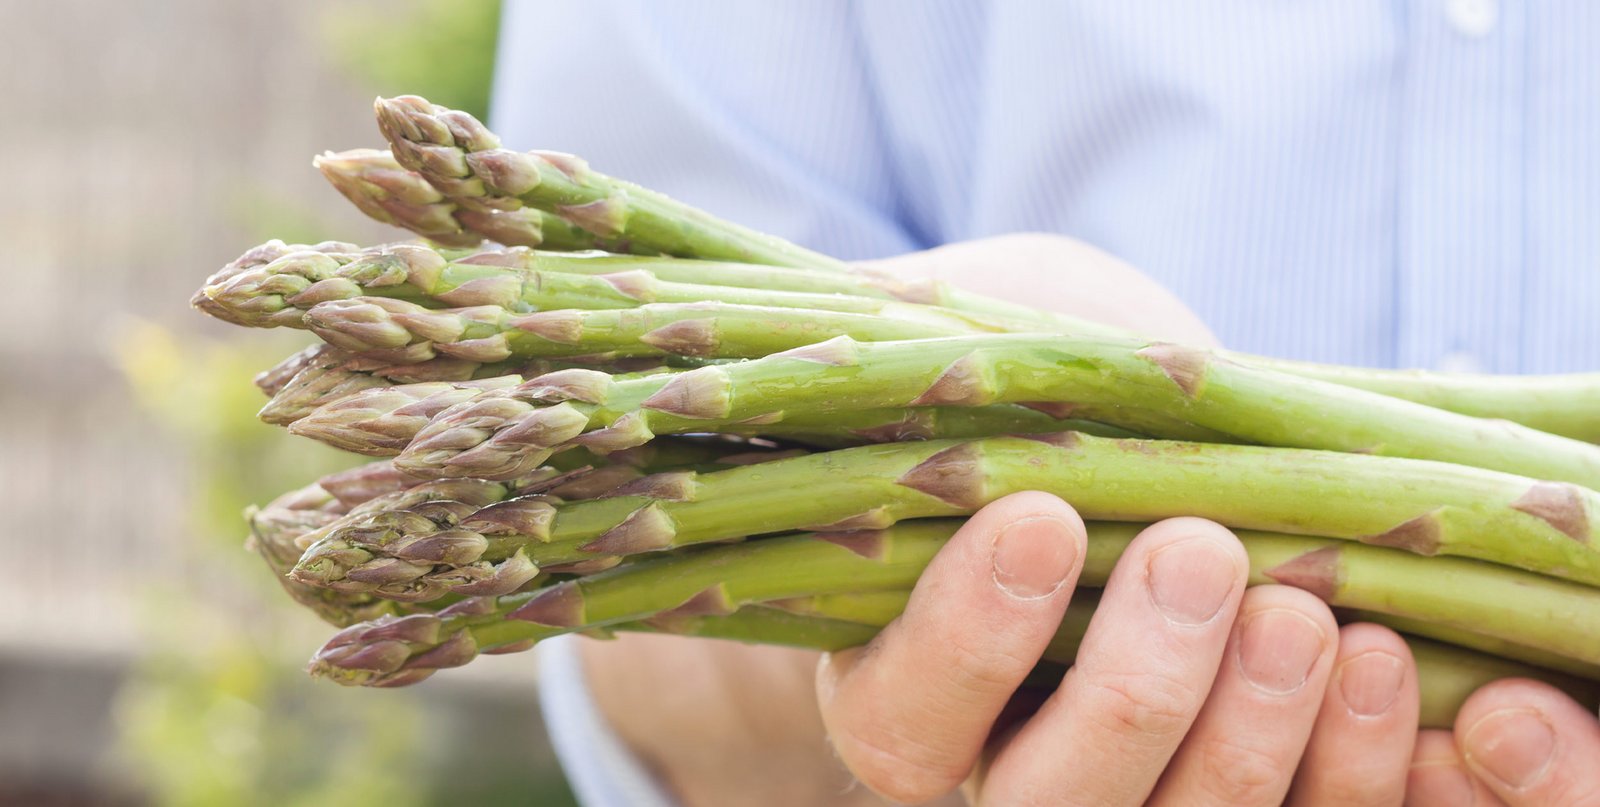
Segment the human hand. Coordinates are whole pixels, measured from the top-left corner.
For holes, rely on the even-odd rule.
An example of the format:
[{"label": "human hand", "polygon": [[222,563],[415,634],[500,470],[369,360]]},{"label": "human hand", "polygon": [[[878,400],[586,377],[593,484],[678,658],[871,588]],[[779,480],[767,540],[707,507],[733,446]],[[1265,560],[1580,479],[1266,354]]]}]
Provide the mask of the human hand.
[{"label": "human hand", "polygon": [[1440,730],[1425,731],[1419,736],[1410,774],[1408,805],[1487,805],[1506,804],[1516,807],[1543,807],[1547,805],[1600,805],[1600,720],[1564,694],[1541,682],[1515,679],[1495,682],[1474,693],[1462,707],[1452,732]]},{"label": "human hand", "polygon": [[1044,494],[1021,494],[1000,500],[973,517],[922,575],[905,614],[866,647],[833,654],[818,669],[818,700],[838,755],[867,786],[897,802],[922,802],[957,788],[978,804],[1129,804],[1234,805],[1305,804],[1400,804],[1418,715],[1416,680],[1407,649],[1396,635],[1376,626],[1352,626],[1341,635],[1326,605],[1306,591],[1277,585],[1244,589],[1247,563],[1241,544],[1225,529],[1200,519],[1173,519],[1150,527],[1132,543],[1112,573],[1073,667],[1056,691],[1043,698],[1017,691],[1062,617],[1085,552],[1082,522],[1066,504]]}]

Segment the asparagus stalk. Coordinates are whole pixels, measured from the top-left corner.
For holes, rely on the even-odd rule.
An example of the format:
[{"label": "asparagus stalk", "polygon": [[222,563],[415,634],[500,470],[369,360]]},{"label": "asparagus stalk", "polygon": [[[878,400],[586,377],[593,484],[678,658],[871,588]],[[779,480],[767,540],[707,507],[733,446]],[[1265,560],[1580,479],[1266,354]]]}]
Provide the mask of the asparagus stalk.
[{"label": "asparagus stalk", "polygon": [[487,363],[443,356],[413,364],[392,364],[359,356],[329,345],[318,345],[295,354],[257,377],[258,386],[272,397],[257,415],[265,422],[288,426],[319,408],[368,390],[384,388],[391,384],[485,381],[504,376],[533,377],[558,370],[575,368],[604,369],[612,373],[666,372],[672,369],[663,362],[678,364],[688,361],[677,356],[659,360],[653,358],[594,361],[587,357],[566,361],[524,359]]},{"label": "asparagus stalk", "polygon": [[538,393],[549,405],[507,409],[505,420],[482,420],[485,410],[471,402],[441,415],[417,436],[398,463],[412,473],[482,475],[520,456],[537,463],[540,452],[577,444],[617,447],[640,443],[659,433],[719,431],[754,421],[782,422],[788,412],[824,413],[901,406],[953,406],[1047,401],[1071,404],[1070,411],[1093,407],[1092,419],[1147,434],[1181,436],[1150,428],[1145,412],[1260,444],[1437,460],[1600,488],[1600,448],[1506,423],[1483,421],[1372,393],[1235,364],[1198,349],[1105,338],[1006,334],[859,344],[844,337],[752,361],[700,369],[675,376],[614,381],[600,374],[569,375]]},{"label": "asparagus stalk", "polygon": [[1488,683],[1507,678],[1527,678],[1544,681],[1562,690],[1592,712],[1600,705],[1600,685],[1556,672],[1446,644],[1408,637],[1407,641],[1416,661],[1421,699],[1419,721],[1422,728],[1452,728],[1459,708],[1472,693]]},{"label": "asparagus stalk", "polygon": [[[911,584],[959,523],[927,520],[871,533],[789,536],[648,560],[519,595],[462,603],[431,619],[387,620],[335,636],[313,662],[312,671],[347,684],[390,685],[413,682],[440,668],[466,663],[479,650],[519,649],[558,633],[607,627],[729,637],[826,649],[858,645],[870,638],[871,631],[820,632],[831,621],[882,627],[903,611]],[[1428,560],[1430,574],[1403,579],[1383,576],[1383,556],[1401,553],[1376,547],[1354,547],[1373,559],[1349,562],[1343,572],[1364,587],[1390,586],[1395,611],[1443,612],[1438,603],[1451,601],[1508,630],[1545,618],[1541,612],[1488,606],[1499,593],[1552,582],[1470,561]],[[1090,523],[1091,548],[1082,579],[1084,585],[1101,585],[1137,527]],[[1093,592],[1080,592],[1044,658],[1070,664],[1096,603]],[[1253,583],[1270,582],[1273,572],[1260,564],[1302,551],[1309,539],[1246,532],[1241,536],[1251,550]],[[1508,661],[1465,667],[1500,677],[1527,671]],[[1425,665],[1446,657],[1471,658],[1428,644]],[[785,609],[790,617],[768,617],[748,606],[763,603]],[[1580,692],[1594,692],[1595,686],[1541,673]],[[1341,591],[1312,587],[1313,592],[1343,603]],[[1482,595],[1459,584],[1484,581],[1489,585]],[[797,620],[795,616],[827,619],[819,626]],[[1339,547],[1332,541],[1309,541],[1323,545],[1312,552]],[[782,628],[768,633],[758,626],[769,621]],[[731,616],[726,624],[708,618]],[[1460,676],[1437,676],[1454,682]]]},{"label": "asparagus stalk", "polygon": [[1001,330],[1022,325],[968,315],[942,308],[862,296],[666,282],[644,268],[607,275],[574,274],[506,268],[499,252],[474,253],[453,261],[440,252],[419,245],[391,243],[353,254],[310,251],[289,252],[269,262],[216,276],[199,292],[208,302],[203,310],[226,321],[254,327],[305,327],[303,312],[319,303],[362,297],[388,297],[432,307],[500,306],[514,313],[568,309],[624,309],[651,302],[717,302],[785,308],[897,316],[950,324],[956,330]]},{"label": "asparagus stalk", "polygon": [[655,192],[594,172],[577,157],[547,152],[521,153],[500,149],[498,138],[468,114],[436,107],[415,95],[378,100],[375,106],[380,128],[400,164],[417,172],[454,200],[486,206],[485,197],[512,198],[560,217],[601,238],[616,239],[663,254],[843,271],[842,262],[714,217]]},{"label": "asparagus stalk", "polygon": [[[575,371],[562,371],[522,381],[517,375],[466,383],[432,383],[403,385],[367,390],[332,401],[290,423],[289,431],[341,449],[370,456],[396,456],[445,411],[456,410],[449,422],[451,426],[495,430],[494,450],[501,459],[492,465],[476,453],[468,457],[472,467],[452,465],[449,473],[439,473],[424,465],[419,473],[407,466],[406,471],[422,478],[515,478],[547,463],[552,453],[524,451],[510,443],[541,432],[546,408],[523,399],[523,395],[535,395],[542,385],[561,383]],[[876,409],[833,413],[801,412],[777,420],[730,424],[715,431],[729,435],[785,437],[805,442],[843,442],[847,444],[938,438],[977,437],[998,434],[1032,434],[1074,430],[1102,436],[1127,437],[1138,433],[1081,419],[1055,417],[1055,413],[1016,405]],[[1223,436],[1148,414],[1140,423],[1150,432],[1223,441]],[[1136,415],[1119,411],[1117,417],[1127,422]],[[1081,414],[1093,417],[1102,411],[1092,407]],[[626,448],[611,444],[605,451]],[[650,445],[642,441],[626,447]]]},{"label": "asparagus stalk", "polygon": [[[601,457],[583,450],[565,452],[550,459],[541,480],[557,482],[553,486],[540,489],[562,499],[597,498],[623,484],[654,473],[688,470],[703,472],[738,467],[795,456],[805,452],[716,436],[671,438]],[[365,504],[373,499],[417,487],[430,481],[407,474],[387,461],[377,461],[324,476],[314,484],[269,505],[267,509],[348,509]],[[468,480],[469,484],[480,483],[507,486],[485,480]],[[311,503],[296,507],[290,503],[302,501]],[[516,484],[526,486],[525,479]]]},{"label": "asparagus stalk", "polygon": [[[1493,681],[1508,678],[1530,678],[1554,685],[1591,710],[1600,704],[1600,685],[1588,680],[1443,643],[1404,635],[1416,661],[1421,701],[1419,725],[1424,728],[1451,728],[1461,705],[1474,691]],[[618,631],[647,631],[830,651],[864,645],[876,631],[879,616],[855,622],[819,616],[801,616],[752,605],[728,616],[682,617],[659,627],[649,623],[633,623],[617,626]],[[1087,610],[1076,601],[1069,607],[1065,620],[1045,652],[1042,670],[1056,666],[1050,662],[1071,663],[1085,625],[1078,624]],[[879,603],[904,598],[904,593],[886,592],[867,595],[841,595],[827,598],[822,612],[841,606],[848,608],[861,601]],[[1053,686],[1060,674],[1052,678],[1029,684]],[[1074,652],[1068,655],[1061,650],[1070,645]]]},{"label": "asparagus stalk", "polygon": [[313,164],[339,193],[372,219],[406,229],[444,246],[467,248],[478,247],[485,239],[501,243],[558,250],[612,249],[620,245],[599,238],[557,217],[530,207],[512,210],[463,208],[445,198],[419,175],[402,167],[387,150],[356,149],[338,153],[326,152],[313,159]]},{"label": "asparagus stalk", "polygon": [[256,376],[256,385],[271,398],[257,415],[265,422],[285,427],[320,408],[361,392],[395,384],[437,383],[441,381],[483,381],[500,376],[519,375],[528,378],[571,368],[601,368],[612,373],[661,373],[675,369],[669,365],[704,367],[704,362],[693,362],[682,357],[598,360],[593,357],[578,357],[558,363],[553,360],[520,359],[485,363],[443,355],[416,363],[388,363],[353,354],[328,344],[315,344]]},{"label": "asparagus stalk", "polygon": [[[300,551],[336,530],[358,533],[403,524],[446,524],[491,504],[516,497],[536,497],[540,501],[574,500],[628,494],[643,479],[646,490],[656,488],[648,474],[743,467],[795,456],[795,452],[717,438],[656,441],[653,445],[616,453],[604,459],[579,450],[555,459],[552,464],[511,482],[463,479],[427,482],[414,479],[386,463],[375,463],[326,477],[294,497],[314,505],[327,504],[343,516],[297,534],[295,556],[286,559],[290,567]],[[530,583],[538,571],[514,557],[500,564],[475,564],[463,555],[478,551],[476,538],[465,534],[433,536],[405,550],[402,555],[468,563],[451,581],[452,591],[416,588],[406,602],[434,599],[442,595],[504,593]],[[355,578],[332,586],[341,593],[353,595],[370,589],[372,579],[384,579],[406,564],[373,564]],[[548,567],[551,572],[587,572],[616,565],[615,558]],[[280,500],[266,509],[283,509],[286,500]]]},{"label": "asparagus stalk", "polygon": [[[924,305],[898,306],[883,302],[885,288],[850,276],[671,259],[557,255],[521,250],[474,253],[452,264],[440,253],[413,245],[377,247],[351,254],[295,254],[291,248],[269,244],[252,251],[258,259],[206,288],[230,301],[226,309],[206,298],[210,312],[234,321],[305,326],[305,317],[283,303],[285,293],[307,308],[326,297],[344,301],[355,295],[392,297],[395,301],[323,306],[325,335],[360,349],[376,350],[372,340],[399,346],[375,355],[391,363],[438,360],[430,340],[444,341],[459,356],[509,356],[508,339],[532,351],[600,352],[601,348],[637,353],[696,347],[687,337],[705,338],[705,327],[684,326],[653,335],[660,344],[640,344],[621,331],[607,336],[572,323],[584,315],[566,311],[519,317],[476,305],[456,316],[431,315],[416,308],[473,303],[501,306],[513,314],[533,307],[614,310],[639,303],[596,281],[618,282],[645,301],[663,298],[647,288],[666,288],[666,299],[678,301],[776,302],[789,309],[823,300],[830,310],[893,317],[896,325],[863,323],[864,316],[838,318],[825,313],[774,313],[772,327],[785,339],[766,338],[739,348],[708,345],[701,351],[753,354],[764,344],[769,353],[792,347],[807,333],[817,340],[836,333],[871,339],[923,337],[998,330],[1092,332],[1086,323],[1045,321],[1023,309],[976,317]],[[1511,379],[1333,367],[1222,352],[1215,354],[1234,362],[1386,394],[1476,416],[1508,419],[1579,439],[1600,439],[1600,420],[1589,403],[1600,390],[1600,373]],[[540,286],[540,277],[587,275],[582,289],[520,291]],[[428,269],[406,270],[413,279],[397,282],[396,260],[409,266],[451,266],[438,278]],[[552,346],[539,338],[542,332],[567,343]],[[792,325],[795,318],[814,325],[804,333]],[[777,297],[761,292],[739,287],[773,288]],[[329,276],[327,261],[343,266]],[[259,257],[276,255],[279,261],[262,263]],[[716,292],[712,287],[732,287],[735,291]]]},{"label": "asparagus stalk", "polygon": [[647,304],[625,309],[585,310],[565,309],[518,314],[496,304],[452,309],[431,309],[409,301],[378,297],[360,297],[319,303],[305,312],[305,325],[329,343],[359,354],[417,356],[445,355],[473,361],[502,361],[514,358],[554,358],[600,354],[623,356],[685,356],[716,359],[758,358],[782,350],[814,344],[838,335],[865,341],[886,341],[957,335],[976,332],[970,327],[931,320],[920,312],[889,304],[873,314],[762,307],[715,302]]},{"label": "asparagus stalk", "polygon": [[[773,462],[759,468],[667,477],[636,495],[558,506],[535,502],[517,503],[451,526],[481,535],[483,551],[473,563],[493,562],[514,552],[541,565],[657,551],[792,529],[850,529],[883,527],[905,519],[967,514],[1008,493],[1039,489],[1068,499],[1088,518],[1136,522],[1185,515],[1206,517],[1234,527],[1357,540],[1430,554],[1470,557],[1591,584],[1600,582],[1600,564],[1591,517],[1597,494],[1585,489],[1449,464],[1330,452],[1103,438],[1065,432],[1051,436],[891,444],[839,450]],[[306,583],[335,583],[366,563],[385,563],[394,550],[428,534],[393,531],[355,535],[332,534],[303,557],[294,572]],[[435,583],[431,566],[416,566],[411,579]]]},{"label": "asparagus stalk", "polygon": [[1600,373],[1580,373],[1537,376],[1503,376],[1439,373],[1414,370],[1374,370],[1259,357],[1246,357],[1229,353],[1227,357],[1304,377],[1355,387],[1474,417],[1511,420],[1534,429],[1592,443],[1600,442],[1600,408],[1594,404],[1600,397]]}]

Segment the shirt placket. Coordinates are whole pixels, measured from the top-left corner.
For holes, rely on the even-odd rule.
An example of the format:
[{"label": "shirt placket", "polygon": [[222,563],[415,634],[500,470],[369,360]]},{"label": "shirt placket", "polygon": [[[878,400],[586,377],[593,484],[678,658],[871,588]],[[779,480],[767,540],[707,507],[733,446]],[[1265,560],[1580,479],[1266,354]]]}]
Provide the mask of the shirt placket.
[{"label": "shirt placket", "polygon": [[1421,0],[1410,5],[1399,172],[1396,363],[1406,366],[1461,371],[1516,372],[1520,364],[1521,275],[1524,250],[1524,199],[1525,41],[1522,3],[1497,0]]}]

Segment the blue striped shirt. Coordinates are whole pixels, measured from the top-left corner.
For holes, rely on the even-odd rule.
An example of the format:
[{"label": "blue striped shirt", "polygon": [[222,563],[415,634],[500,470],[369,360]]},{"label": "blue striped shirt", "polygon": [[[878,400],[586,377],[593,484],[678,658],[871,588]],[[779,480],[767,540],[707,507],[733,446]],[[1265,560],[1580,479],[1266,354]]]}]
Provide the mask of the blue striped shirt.
[{"label": "blue striped shirt", "polygon": [[545,1],[507,3],[494,105],[496,125],[511,146],[573,150],[604,171],[635,179],[718,213],[844,258],[877,257],[1005,232],[1050,231],[1078,237],[1123,258],[1173,289],[1231,348],[1347,364],[1518,372],[1600,370],[1600,8],[1593,0],[1146,0],[1029,2],[996,0]]}]

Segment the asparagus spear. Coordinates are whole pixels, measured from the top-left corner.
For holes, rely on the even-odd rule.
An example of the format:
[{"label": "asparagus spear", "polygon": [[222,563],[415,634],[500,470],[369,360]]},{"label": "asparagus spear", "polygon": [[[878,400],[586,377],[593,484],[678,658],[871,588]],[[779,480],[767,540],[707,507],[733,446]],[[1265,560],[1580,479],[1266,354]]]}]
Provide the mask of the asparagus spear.
[{"label": "asparagus spear", "polygon": [[[520,349],[531,351],[654,353],[676,348],[745,355],[782,350],[807,337],[818,339],[837,333],[874,339],[934,336],[997,330],[1089,332],[1083,323],[1041,322],[1037,312],[976,318],[927,306],[898,306],[859,299],[886,294],[849,276],[683,260],[561,255],[520,250],[471,253],[437,279],[428,271],[411,272],[420,280],[397,282],[392,257],[427,266],[449,263],[444,254],[414,245],[376,247],[354,254],[296,256],[286,246],[271,252],[266,244],[253,253],[289,258],[272,267],[258,262],[250,272],[233,271],[230,309],[213,304],[211,311],[231,320],[306,326],[305,317],[282,305],[285,292],[307,308],[326,296],[347,301],[352,294],[394,296],[394,301],[322,306],[324,335],[359,349],[372,350],[386,364],[440,360],[432,340],[450,343],[448,350],[462,356],[506,356]],[[1589,403],[1600,390],[1600,373],[1510,379],[1332,367],[1218,351],[1216,355],[1235,362],[1377,392],[1476,416],[1511,419],[1551,432],[1584,439],[1600,439],[1600,420]],[[769,287],[780,292],[813,290],[833,307],[893,317],[895,324],[869,323],[865,318],[797,310],[786,315],[774,312],[769,327],[784,339],[766,338],[743,345],[697,344],[693,339],[706,339],[706,327],[685,326],[653,335],[658,344],[639,343],[626,332],[602,334],[573,323],[586,316],[597,322],[621,320],[627,314],[589,315],[566,311],[518,317],[478,305],[456,315],[424,312],[416,308],[471,302],[502,305],[508,311],[567,306],[611,311],[638,303],[619,299],[613,288],[592,283],[604,276],[622,282],[646,301],[660,297],[644,290],[667,282],[667,299],[691,301],[712,286]],[[552,275],[589,275],[584,293],[554,290],[520,293]],[[776,301],[787,307],[816,303],[817,294],[777,294]],[[308,265],[344,261],[332,277]],[[551,345],[539,338],[542,331],[578,344]],[[734,292],[717,299],[748,301],[762,296]],[[809,332],[792,326],[795,319],[811,324]],[[225,284],[212,283],[207,288],[218,295]],[[377,351],[376,344],[406,345]]]},{"label": "asparagus spear", "polygon": [[422,356],[441,355],[476,361],[502,361],[513,358],[554,358],[600,354],[623,356],[686,356],[717,359],[756,358],[844,335],[868,342],[970,334],[974,329],[930,320],[920,312],[891,309],[892,303],[873,314],[764,307],[715,302],[647,304],[625,309],[543,311],[518,314],[496,304],[450,309],[431,309],[410,301],[378,297],[359,297],[316,304],[303,315],[306,326],[327,342],[359,354]]},{"label": "asparagus spear", "polygon": [[[603,457],[581,450],[566,452],[551,458],[547,467],[562,478],[544,491],[563,499],[597,498],[618,486],[653,473],[687,470],[702,472],[749,465],[794,456],[804,452],[715,436],[661,439],[631,450],[615,452]],[[307,500],[310,505],[290,509],[312,509],[322,506],[344,512],[375,499],[422,485],[430,481],[406,474],[387,461],[377,461],[324,476],[313,485],[296,493],[299,498],[273,502],[268,508],[290,508],[289,502]],[[473,483],[490,483],[486,480],[468,480]],[[550,478],[548,474],[540,474],[541,479]]]},{"label": "asparagus spear", "polygon": [[[519,595],[465,602],[435,617],[388,621],[347,631],[330,642],[313,662],[312,671],[347,684],[384,685],[409,683],[444,667],[465,663],[480,649],[520,649],[557,633],[604,627],[722,636],[831,649],[864,643],[871,632],[842,633],[849,640],[811,644],[799,639],[815,632],[783,630],[763,634],[753,604],[766,603],[799,615],[882,627],[904,610],[908,588],[959,523],[927,520],[871,533],[789,536],[648,560]],[[1353,547],[1362,551],[1343,570],[1359,587],[1389,587],[1391,611],[1441,613],[1453,602],[1507,633],[1547,617],[1540,609],[1506,609],[1495,603],[1497,594],[1552,582],[1470,561],[1427,560],[1429,574],[1404,579],[1384,576],[1383,556],[1400,553],[1376,547]],[[1100,586],[1137,527],[1090,523],[1091,547],[1081,583]],[[1309,543],[1338,549],[1337,542],[1247,532],[1241,536],[1252,553],[1252,583],[1270,582],[1272,570],[1262,567],[1258,557],[1294,556]],[[1046,653],[1046,659],[1070,664],[1096,601],[1092,592],[1080,592]],[[1504,676],[1522,668],[1503,663],[1468,667]],[[723,634],[706,618],[738,614]],[[1347,601],[1341,591],[1312,587],[1336,604]],[[1600,592],[1572,585],[1574,596],[1600,597]],[[1555,680],[1592,693],[1595,687],[1555,676]],[[1428,663],[1449,652],[1429,646]],[[780,626],[805,626],[794,619],[772,618]],[[1486,582],[1482,593],[1460,585]]]},{"label": "asparagus spear", "polygon": [[614,359],[602,362],[585,357],[562,361],[524,359],[487,363],[443,356],[413,364],[392,364],[352,354],[330,345],[319,345],[296,354],[257,377],[257,384],[272,397],[258,414],[264,422],[288,426],[319,408],[368,390],[384,388],[391,384],[482,381],[504,376],[533,377],[558,370],[575,368],[604,369],[612,373],[665,372],[670,369],[663,362],[678,364],[686,362],[682,357],[629,359]]},{"label": "asparagus spear", "polygon": [[[818,616],[801,616],[752,605],[728,616],[675,618],[658,630],[679,635],[718,638],[829,651],[866,644],[877,625],[888,624],[881,611],[885,604],[904,603],[906,592],[879,592],[865,595],[839,595],[817,598],[823,604],[815,610]],[[1477,689],[1493,681],[1508,678],[1530,678],[1554,685],[1591,710],[1600,704],[1600,686],[1593,681],[1448,644],[1409,635],[1403,635],[1415,658],[1422,702],[1418,722],[1422,728],[1451,728],[1461,704]],[[1090,611],[1076,599],[1043,657],[1048,662],[1071,663]],[[651,623],[631,623],[615,627],[619,631],[654,630]],[[870,609],[868,617],[849,622],[858,603]],[[1053,681],[1038,681],[1038,685],[1053,686]],[[1073,653],[1062,651],[1071,646]]]},{"label": "asparagus spear", "polygon": [[378,100],[375,106],[380,128],[401,165],[418,172],[453,200],[482,205],[485,196],[511,198],[556,215],[600,237],[624,240],[652,251],[668,254],[778,265],[844,270],[840,261],[714,217],[655,192],[594,172],[576,157],[548,152],[521,153],[500,149],[498,139],[469,114],[439,108],[413,95]]},{"label": "asparagus spear", "polygon": [[419,175],[402,167],[387,150],[356,149],[338,153],[326,152],[313,159],[313,164],[336,190],[370,218],[411,231],[441,245],[468,248],[479,246],[484,240],[559,250],[586,250],[618,247],[618,243],[605,241],[563,220],[533,208],[511,210],[462,208],[448,200]]},{"label": "asparagus spear", "polygon": [[[522,399],[546,385],[560,383],[576,371],[561,371],[523,381],[516,375],[465,383],[422,383],[366,390],[328,403],[290,423],[289,431],[347,451],[372,456],[395,456],[442,412],[468,402],[472,407],[451,417],[454,426],[474,421],[479,429],[495,428],[500,436],[495,448],[505,460],[494,467],[475,461],[472,473],[439,474],[426,469],[417,475],[423,478],[466,476],[482,478],[515,478],[550,461],[548,452],[522,452],[505,446],[519,435],[536,435],[547,418],[533,414],[545,409]],[[849,444],[919,439],[1043,433],[1074,430],[1102,436],[1129,437],[1139,433],[1082,419],[1058,418],[1054,412],[1014,405],[874,409],[834,413],[801,412],[778,420],[730,424],[716,431],[726,434],[753,436],[781,436],[804,442],[842,442]],[[1149,414],[1140,421],[1149,432],[1221,441],[1227,437]],[[521,433],[497,427],[501,424],[525,426]],[[1081,414],[1092,417],[1103,410],[1088,406]],[[1132,413],[1118,412],[1116,417],[1126,421],[1138,418]],[[613,444],[608,451],[625,447]]]},{"label": "asparagus spear", "polygon": [[[483,551],[473,562],[492,562],[516,552],[541,565],[661,550],[819,525],[832,529],[880,528],[904,519],[967,514],[1005,494],[1028,490],[1048,491],[1069,500],[1088,518],[1134,522],[1191,514],[1231,526],[1357,540],[1431,554],[1471,557],[1591,584],[1600,582],[1600,558],[1591,521],[1597,494],[1585,489],[1448,464],[1343,453],[1160,441],[1110,439],[1066,433],[1036,437],[902,443],[838,450],[710,474],[674,476],[637,495],[559,506],[536,502],[515,503],[447,527],[481,535]],[[367,563],[386,563],[393,551],[441,527],[414,522],[415,533],[400,529],[353,535],[332,534],[302,558],[294,573],[307,583],[336,583]],[[409,579],[435,584],[433,567],[417,566]]]},{"label": "asparagus spear", "polygon": [[715,431],[758,420],[782,422],[788,412],[820,413],[903,406],[953,406],[1046,401],[1093,407],[1092,419],[1147,434],[1163,434],[1135,417],[1147,412],[1261,444],[1438,460],[1600,488],[1600,448],[1506,423],[1483,421],[1372,393],[1235,364],[1202,350],[1108,338],[1003,334],[860,344],[843,337],[753,361],[703,368],[674,376],[614,381],[600,374],[569,376],[539,393],[550,405],[507,410],[499,421],[470,401],[440,415],[421,432],[397,462],[412,473],[486,475],[522,457],[537,463],[540,454],[574,442],[600,447],[637,444],[656,434]]},{"label": "asparagus spear", "polygon": [[277,260],[295,253],[310,253],[347,255],[360,252],[361,248],[355,244],[328,241],[310,245],[289,245],[279,240],[274,239],[249,250],[211,275],[204,286],[191,297],[190,304],[205,313],[226,321],[231,321],[227,309],[211,300],[203,291],[206,287],[227,282],[238,275],[259,270]]},{"label": "asparagus spear", "polygon": [[1473,692],[1492,681],[1509,678],[1528,678],[1546,682],[1562,690],[1592,712],[1600,705],[1600,685],[1556,672],[1442,643],[1423,640],[1407,636],[1407,640],[1416,662],[1421,700],[1418,724],[1424,728],[1452,729],[1458,709]]},{"label": "asparagus spear", "polygon": [[1309,378],[1371,391],[1474,417],[1511,420],[1534,429],[1592,443],[1600,442],[1600,408],[1594,404],[1600,397],[1600,373],[1579,373],[1536,376],[1504,376],[1440,373],[1412,370],[1372,370],[1226,353],[1229,358]]},{"label": "asparagus spear", "polygon": [[971,316],[942,308],[861,296],[668,282],[642,268],[608,275],[571,274],[525,269],[507,269],[496,252],[475,253],[452,261],[439,252],[420,245],[393,244],[370,248],[359,253],[289,252],[273,261],[232,272],[202,288],[206,312],[232,323],[258,327],[304,327],[303,311],[319,303],[362,297],[389,297],[433,307],[501,306],[515,313],[564,309],[624,309],[651,302],[721,302],[772,307],[898,316],[948,324],[954,329],[999,331],[1019,324]]}]

